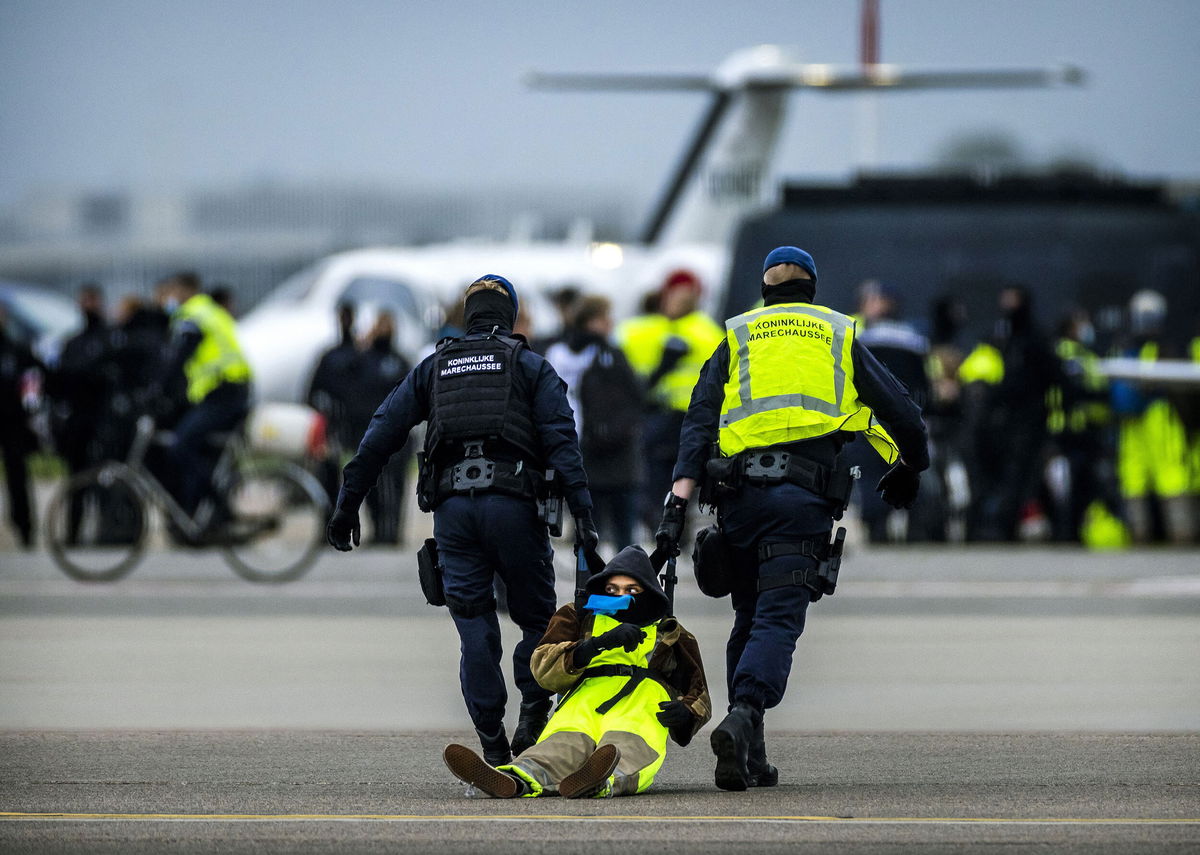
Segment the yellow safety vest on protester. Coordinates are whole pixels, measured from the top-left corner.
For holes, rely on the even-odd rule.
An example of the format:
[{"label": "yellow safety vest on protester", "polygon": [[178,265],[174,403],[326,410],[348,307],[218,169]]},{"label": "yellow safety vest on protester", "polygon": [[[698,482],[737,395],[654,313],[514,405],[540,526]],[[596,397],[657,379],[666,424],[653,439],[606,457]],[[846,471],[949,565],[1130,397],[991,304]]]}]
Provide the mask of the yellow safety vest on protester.
[{"label": "yellow safety vest on protester", "polygon": [[177,309],[172,318],[174,324],[190,322],[200,330],[203,338],[183,368],[187,384],[187,399],[194,404],[200,402],[222,383],[247,383],[251,377],[251,369],[244,356],[236,336],[236,323],[230,314],[205,294],[197,294],[186,301]]},{"label": "yellow safety vest on protester", "polygon": [[731,362],[720,417],[719,442],[721,454],[731,456],[747,449],[762,448],[819,437],[838,431],[860,431],[885,461],[892,464],[899,456],[897,445],[859,397],[854,384],[852,349],[857,325],[852,318],[825,307],[804,303],[782,303],[746,312],[725,322]]},{"label": "yellow safety vest on protester", "polygon": [[667,341],[672,338],[679,338],[688,344],[688,351],[650,392],[656,403],[666,408],[682,412],[687,410],[693,389],[698,379],[702,366],[719,344],[722,337],[721,328],[704,313],[697,311],[674,320],[662,315],[650,315],[631,319],[618,329],[617,338],[631,366],[643,376],[651,375],[661,362]]}]

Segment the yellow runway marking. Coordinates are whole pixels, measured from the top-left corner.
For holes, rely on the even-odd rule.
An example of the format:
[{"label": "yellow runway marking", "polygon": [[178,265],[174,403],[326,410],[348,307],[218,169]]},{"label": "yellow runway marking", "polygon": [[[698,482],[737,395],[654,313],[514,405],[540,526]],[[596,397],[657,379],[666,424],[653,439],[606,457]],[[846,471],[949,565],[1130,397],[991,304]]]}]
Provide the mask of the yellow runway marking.
[{"label": "yellow runway marking", "polygon": [[174,821],[263,821],[296,822],[348,821],[399,822],[571,822],[641,822],[654,823],[677,822],[732,823],[747,822],[871,824],[1053,824],[1076,825],[1125,824],[1154,825],[1181,825],[1200,824],[1200,818],[1132,817],[1127,818],[1047,817],[1024,818],[1016,817],[845,817],[812,815],[710,816],[605,815],[601,816],[544,814],[538,815],[422,815],[388,814],[221,814],[0,812],[0,821],[27,820]]}]

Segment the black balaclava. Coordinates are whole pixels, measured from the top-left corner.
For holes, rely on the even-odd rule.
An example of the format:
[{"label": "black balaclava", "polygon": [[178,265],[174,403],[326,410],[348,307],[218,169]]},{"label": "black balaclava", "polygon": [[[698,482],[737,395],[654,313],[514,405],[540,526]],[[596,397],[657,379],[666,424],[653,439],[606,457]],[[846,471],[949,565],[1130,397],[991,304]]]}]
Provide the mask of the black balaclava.
[{"label": "black balaclava", "polygon": [[619,574],[630,576],[642,585],[643,592],[633,597],[633,602],[628,608],[617,612],[612,616],[616,620],[644,627],[661,619],[667,614],[668,602],[648,557],[641,547],[634,545],[624,549],[613,558],[602,571],[590,577],[584,588],[590,594],[603,594],[607,579]]},{"label": "black balaclava", "polygon": [[490,332],[494,328],[502,332],[511,332],[514,326],[516,313],[512,299],[505,293],[487,289],[475,292],[466,299],[464,307],[464,324],[468,333],[477,332]]},{"label": "black balaclava", "polygon": [[812,279],[797,278],[774,285],[762,285],[761,292],[765,305],[769,306],[781,303],[800,302],[810,303],[815,299],[816,284]]}]

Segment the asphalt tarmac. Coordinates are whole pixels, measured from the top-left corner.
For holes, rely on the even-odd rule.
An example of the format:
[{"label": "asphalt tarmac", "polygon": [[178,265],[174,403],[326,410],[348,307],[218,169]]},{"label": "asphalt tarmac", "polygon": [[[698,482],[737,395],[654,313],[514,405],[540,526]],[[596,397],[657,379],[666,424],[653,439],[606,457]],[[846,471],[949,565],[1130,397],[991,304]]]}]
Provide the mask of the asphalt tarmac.
[{"label": "asphalt tarmac", "polygon": [[[0,553],[0,852],[485,851],[491,853],[678,851],[727,853],[740,842],[758,852],[809,851],[1200,851],[1200,553],[1159,550],[1097,556],[1073,549],[859,549],[847,558],[838,594],[812,606],[786,700],[767,717],[771,756],[782,771],[780,787],[735,795],[715,790],[706,730],[689,748],[673,750],[655,787],[642,797],[600,801],[468,799],[439,761],[444,743],[471,738],[456,683],[457,642],[447,615],[422,603],[407,554],[378,549],[325,557],[307,577],[284,587],[255,586],[237,579],[212,553],[157,553],[123,582],[85,586],[63,577],[42,553]],[[722,642],[729,625],[728,604],[700,596],[684,562],[676,612],[700,640],[716,704],[724,704]],[[565,554],[559,593],[571,589]]]}]

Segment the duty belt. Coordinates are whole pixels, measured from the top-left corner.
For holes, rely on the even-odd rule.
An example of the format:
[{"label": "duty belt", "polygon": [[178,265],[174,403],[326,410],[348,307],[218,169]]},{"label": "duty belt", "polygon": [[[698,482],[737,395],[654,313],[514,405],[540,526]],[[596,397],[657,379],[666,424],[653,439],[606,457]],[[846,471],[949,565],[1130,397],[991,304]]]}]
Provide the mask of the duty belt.
[{"label": "duty belt", "polygon": [[785,451],[768,450],[760,452],[745,452],[739,455],[743,476],[748,483],[776,483],[787,482],[809,490],[844,506],[849,498],[854,481],[858,476],[857,467],[849,469],[832,469],[797,454]]},{"label": "duty belt", "polygon": [[538,494],[535,485],[541,474],[525,466],[523,462],[513,463],[481,457],[469,457],[458,463],[444,469],[438,478],[435,503],[439,503],[450,496],[458,494],[472,494],[476,491],[493,491],[509,495],[532,498]]},{"label": "duty belt", "polygon": [[631,694],[642,681],[648,678],[655,678],[655,672],[643,666],[610,664],[586,668],[582,673],[582,679],[593,677],[625,677],[629,678],[614,696],[597,707],[596,712],[600,714],[604,714],[611,710],[619,701]]}]

